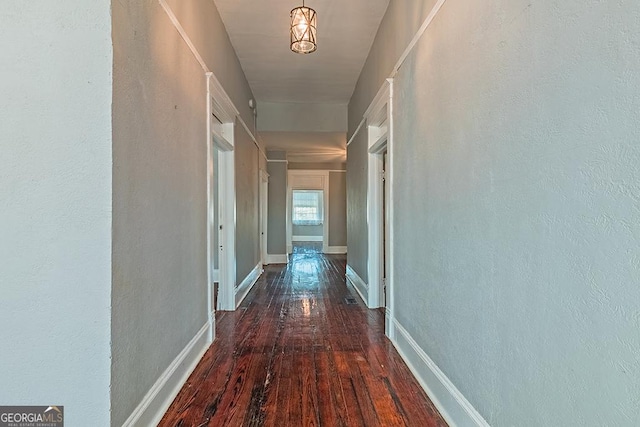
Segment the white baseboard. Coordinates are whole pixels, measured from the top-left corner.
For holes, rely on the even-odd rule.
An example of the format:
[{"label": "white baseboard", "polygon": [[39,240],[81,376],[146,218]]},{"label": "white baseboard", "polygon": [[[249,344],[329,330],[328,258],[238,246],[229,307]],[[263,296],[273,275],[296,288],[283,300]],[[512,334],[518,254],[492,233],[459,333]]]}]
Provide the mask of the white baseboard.
[{"label": "white baseboard", "polygon": [[392,342],[403,359],[447,423],[451,426],[461,426],[490,427],[486,421],[417,343],[404,327],[394,318],[392,322],[394,331]]},{"label": "white baseboard", "polygon": [[347,246],[328,246],[323,249],[323,250],[325,254],[346,254],[347,252]]},{"label": "white baseboard", "polygon": [[257,281],[263,271],[262,265],[260,262],[245,278],[236,289],[236,308],[239,306]]},{"label": "white baseboard", "polygon": [[395,341],[395,329],[393,325],[393,320],[391,315],[391,311],[389,307],[385,307],[385,334],[392,342]]},{"label": "white baseboard", "polygon": [[359,295],[362,299],[364,303],[368,306],[368,286],[352,268],[347,264],[346,271],[346,275],[347,279],[354,287]]},{"label": "white baseboard", "polygon": [[214,282],[218,282],[219,284],[220,278],[220,270],[218,269],[214,269],[212,272],[212,281]]},{"label": "white baseboard", "polygon": [[157,425],[181,389],[209,346],[209,323],[207,322],[165,370],[124,423],[122,427],[150,426]]},{"label": "white baseboard", "polygon": [[288,255],[286,254],[267,254],[265,262],[266,265],[275,264],[287,264],[288,262]]},{"label": "white baseboard", "polygon": [[292,236],[292,242],[322,242],[323,240],[323,236]]}]

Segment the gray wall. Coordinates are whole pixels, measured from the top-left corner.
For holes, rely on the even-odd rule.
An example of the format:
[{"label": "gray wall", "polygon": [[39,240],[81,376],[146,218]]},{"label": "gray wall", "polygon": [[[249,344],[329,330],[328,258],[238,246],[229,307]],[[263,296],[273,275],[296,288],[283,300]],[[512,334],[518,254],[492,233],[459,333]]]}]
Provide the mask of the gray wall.
[{"label": "gray wall", "polygon": [[248,101],[254,98],[237,57],[215,4],[213,0],[166,0],[206,64],[213,72],[239,111],[241,116],[250,129],[254,130],[254,120],[253,111],[249,108]]},{"label": "gray wall", "polygon": [[3,0],[0,16],[0,42],[2,78],[0,84],[3,106],[0,116],[0,252],[0,339],[2,343],[0,401],[4,405],[30,405],[56,402],[65,405],[66,426],[86,425],[88,419],[97,427],[109,424],[109,356],[111,261],[111,135],[112,57],[110,1],[61,0],[56,2]]},{"label": "gray wall", "polygon": [[[113,257],[111,401],[112,425],[121,425],[162,373],[207,321],[206,222],[206,84],[204,72],[158,2],[130,2],[112,3],[114,56],[113,133],[114,164],[113,169]],[[252,113],[245,107],[250,91],[213,2],[204,0],[170,1],[187,32],[251,127]],[[243,130],[237,140],[243,145]]]},{"label": "gray wall", "polygon": [[235,155],[236,199],[236,281],[239,285],[255,267],[260,261],[259,232],[259,151],[250,136],[243,127],[238,125],[235,129]]},{"label": "gray wall", "polygon": [[127,418],[165,369],[206,322],[206,148],[202,138],[206,117],[203,113],[202,93],[206,93],[206,82],[202,70],[157,2],[131,3],[128,8],[116,1],[113,6],[114,70],[114,92],[113,107],[114,191],[112,329],[112,424],[119,425]]},{"label": "gray wall", "polygon": [[348,121],[349,137],[352,135],[362,119],[364,113],[379,90],[392,71],[400,57],[431,10],[437,0],[391,0],[379,27],[370,52],[360,75],[348,107]]},{"label": "gray wall", "polygon": [[266,102],[260,101],[258,104],[258,127],[261,132],[276,131],[299,132],[333,132],[340,131],[345,132],[347,129],[347,105],[343,104],[304,104],[304,108],[300,108],[300,103],[290,103]]},{"label": "gray wall", "polygon": [[330,197],[329,210],[329,246],[347,246],[347,227],[346,204],[346,173],[342,172],[329,172],[329,193]]},{"label": "gray wall", "polygon": [[348,248],[347,263],[367,284],[368,278],[367,262],[368,258],[368,232],[366,208],[367,204],[367,178],[368,172],[367,155],[367,132],[359,132],[348,147],[347,152],[347,163],[346,182],[347,236]]},{"label": "gray wall", "polygon": [[295,238],[295,236],[323,236],[323,229],[324,229],[323,225],[298,225],[292,224],[292,234]]},{"label": "gray wall", "polygon": [[[395,215],[394,277],[397,320],[491,425],[612,425],[629,426],[638,424],[640,335],[638,331],[640,203],[640,153],[638,123],[640,107],[640,83],[636,72],[640,67],[640,3],[635,1],[607,2],[483,1],[473,2],[448,1],[401,68],[395,82],[395,147],[392,167]],[[349,152],[349,169],[359,161],[353,143]],[[349,211],[350,223],[357,213]],[[372,51],[370,58],[384,54]]]},{"label": "gray wall", "polygon": [[[279,255],[286,254],[286,208],[287,186],[287,162],[268,162],[269,181],[268,188],[268,222],[267,245],[267,252],[270,254]],[[277,159],[279,156],[272,152],[268,152],[269,159]],[[283,152],[281,157],[285,157]]]}]

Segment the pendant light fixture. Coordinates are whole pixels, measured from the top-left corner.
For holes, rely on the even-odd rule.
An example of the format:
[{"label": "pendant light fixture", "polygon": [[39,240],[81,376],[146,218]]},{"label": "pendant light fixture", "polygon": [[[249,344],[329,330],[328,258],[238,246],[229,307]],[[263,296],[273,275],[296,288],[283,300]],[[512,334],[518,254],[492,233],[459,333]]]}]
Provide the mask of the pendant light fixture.
[{"label": "pendant light fixture", "polygon": [[290,47],[293,52],[303,54],[313,53],[317,48],[316,36],[317,28],[317,15],[315,10],[305,6],[303,1],[303,6],[292,9],[290,15],[291,19],[290,30]]}]

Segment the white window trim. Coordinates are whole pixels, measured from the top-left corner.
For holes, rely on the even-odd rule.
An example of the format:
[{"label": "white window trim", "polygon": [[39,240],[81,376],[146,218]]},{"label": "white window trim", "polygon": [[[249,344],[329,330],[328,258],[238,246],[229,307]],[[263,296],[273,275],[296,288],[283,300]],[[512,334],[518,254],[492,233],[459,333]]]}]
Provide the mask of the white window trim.
[{"label": "white window trim", "polygon": [[[314,226],[323,225],[325,219],[324,214],[324,191],[315,189],[311,190],[306,190],[292,189],[292,224],[295,225],[310,226]],[[295,192],[303,192],[312,193],[320,196],[321,197],[316,197],[317,205],[319,209],[319,218],[313,219],[297,219],[294,217],[296,212],[295,206],[293,206],[293,200],[295,197]]]}]

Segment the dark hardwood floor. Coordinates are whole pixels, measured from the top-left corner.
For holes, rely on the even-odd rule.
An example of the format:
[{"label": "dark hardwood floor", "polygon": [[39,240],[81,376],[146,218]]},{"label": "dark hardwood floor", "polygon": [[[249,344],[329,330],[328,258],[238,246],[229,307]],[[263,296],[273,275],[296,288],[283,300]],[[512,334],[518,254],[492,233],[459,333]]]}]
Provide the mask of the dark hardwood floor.
[{"label": "dark hardwood floor", "polygon": [[[384,315],[382,310],[368,310],[352,288],[345,285],[345,256],[324,256],[314,244],[297,245],[288,266],[268,266],[238,311],[219,313],[216,319],[216,339],[168,410],[159,426],[447,426],[384,334]],[[356,304],[349,303],[348,297],[356,297]]]}]

